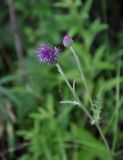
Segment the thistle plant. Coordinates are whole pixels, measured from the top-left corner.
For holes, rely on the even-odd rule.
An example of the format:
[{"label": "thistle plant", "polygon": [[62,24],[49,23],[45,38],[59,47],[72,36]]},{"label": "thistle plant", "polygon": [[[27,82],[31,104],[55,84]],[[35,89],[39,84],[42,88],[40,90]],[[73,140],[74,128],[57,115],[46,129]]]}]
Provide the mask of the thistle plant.
[{"label": "thistle plant", "polygon": [[77,105],[81,108],[89,119],[91,123],[91,125],[95,125],[95,126],[99,132],[100,135],[104,143],[107,150],[109,156],[109,160],[113,160],[110,148],[107,141],[99,124],[100,119],[100,115],[102,106],[101,102],[101,98],[100,93],[97,97],[97,100],[93,103],[91,96],[89,93],[88,85],[82,69],[82,67],[78,56],[72,46],[73,41],[71,37],[69,35],[65,35],[63,39],[63,45],[71,50],[72,53],[75,59],[76,63],[77,66],[80,74],[80,77],[83,82],[85,88],[87,92],[88,97],[90,104],[91,107],[90,110],[88,109],[87,108],[80,99],[77,94],[74,86],[71,85],[69,81],[65,75],[63,70],[58,62],[58,54],[60,50],[60,49],[56,47],[54,48],[46,44],[40,47],[36,50],[36,54],[38,57],[40,62],[42,63],[46,63],[54,65],[56,65],[57,68],[59,72],[63,78],[73,96],[75,100],[73,101],[63,101],[60,103],[69,103]]}]

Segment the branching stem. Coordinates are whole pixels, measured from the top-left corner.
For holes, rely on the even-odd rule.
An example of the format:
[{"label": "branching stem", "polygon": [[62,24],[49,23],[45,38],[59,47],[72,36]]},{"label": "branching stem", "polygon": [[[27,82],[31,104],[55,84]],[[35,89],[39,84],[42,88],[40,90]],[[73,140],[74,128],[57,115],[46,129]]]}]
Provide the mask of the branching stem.
[{"label": "branching stem", "polygon": [[[71,92],[75,99],[79,104],[82,109],[85,113],[87,117],[91,120],[92,120],[92,117],[90,113],[86,108],[79,98],[78,97],[75,91],[75,89],[74,91],[70,83],[64,73],[60,65],[57,63],[56,66],[59,72],[63,78]],[[103,140],[108,152],[110,159],[111,160],[113,160],[112,157],[109,146],[105,137],[99,125],[97,124],[95,124],[95,125],[99,132],[102,138],[102,140]]]}]

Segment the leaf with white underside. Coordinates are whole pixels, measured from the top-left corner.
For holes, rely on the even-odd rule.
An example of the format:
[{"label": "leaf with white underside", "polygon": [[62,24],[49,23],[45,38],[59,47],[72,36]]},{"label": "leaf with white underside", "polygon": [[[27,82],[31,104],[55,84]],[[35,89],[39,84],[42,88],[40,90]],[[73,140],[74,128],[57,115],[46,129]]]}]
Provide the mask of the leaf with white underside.
[{"label": "leaf with white underside", "polygon": [[60,103],[65,104],[69,104],[81,106],[80,105],[77,101],[66,100],[64,101],[60,101]]},{"label": "leaf with white underside", "polygon": [[75,83],[76,83],[74,79],[73,83],[73,87],[72,87],[75,92]]}]

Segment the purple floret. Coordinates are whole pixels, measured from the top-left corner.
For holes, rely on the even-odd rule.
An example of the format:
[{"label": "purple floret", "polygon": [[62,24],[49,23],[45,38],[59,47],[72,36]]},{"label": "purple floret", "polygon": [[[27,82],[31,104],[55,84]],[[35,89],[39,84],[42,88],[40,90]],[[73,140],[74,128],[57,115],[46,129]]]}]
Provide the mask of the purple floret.
[{"label": "purple floret", "polygon": [[58,48],[52,49],[54,48],[50,48],[52,47],[46,44],[44,44],[44,45],[37,49],[36,52],[37,55],[41,63],[49,62],[47,63],[52,64],[56,64],[58,61],[58,55],[57,55],[59,51],[59,49]]},{"label": "purple floret", "polygon": [[71,37],[69,35],[65,35],[63,39],[63,45],[66,47],[70,47],[72,45],[73,41]]}]

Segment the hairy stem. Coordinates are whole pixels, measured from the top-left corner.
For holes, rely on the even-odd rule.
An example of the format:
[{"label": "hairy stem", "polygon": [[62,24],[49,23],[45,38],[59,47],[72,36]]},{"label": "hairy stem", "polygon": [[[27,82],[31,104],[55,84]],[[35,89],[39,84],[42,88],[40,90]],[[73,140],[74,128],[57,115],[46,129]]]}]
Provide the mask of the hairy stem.
[{"label": "hairy stem", "polygon": [[89,92],[88,86],[85,78],[83,72],[80,62],[78,56],[72,47],[70,47],[71,50],[73,54],[77,64],[80,74],[80,76],[83,82],[87,92],[90,104],[93,110],[94,110],[93,103],[90,95]]},{"label": "hairy stem", "polygon": [[[89,111],[88,111],[84,105],[80,100],[77,95],[75,91],[72,87],[70,83],[64,73],[62,69],[58,63],[57,62],[56,66],[59,72],[63,78],[71,92],[75,99],[79,104],[82,109],[90,120],[92,120],[92,117]],[[97,124],[95,124],[95,125],[99,132],[106,147],[110,158],[110,160],[113,160],[112,157],[109,146],[105,137],[99,125]]]},{"label": "hairy stem", "polygon": [[[72,47],[70,47],[71,50],[73,54],[75,59],[80,73],[81,79],[82,79],[87,92],[89,100],[92,110],[94,110],[92,99],[89,93],[89,91],[87,83],[82,69],[80,61],[77,54],[76,53]],[[96,123],[95,125],[97,128],[102,138],[102,140],[103,140],[108,151],[111,158],[112,158],[110,149],[106,139],[103,133],[101,128],[100,128],[99,124]],[[91,119],[92,121],[92,118]]]},{"label": "hairy stem", "polygon": [[79,104],[88,117],[91,118],[91,115],[90,114],[82,102],[81,102],[76,93],[73,89],[70,83],[64,73],[62,69],[58,63],[57,62],[56,67],[57,67],[60,74],[61,74],[67,85],[75,99]]}]

